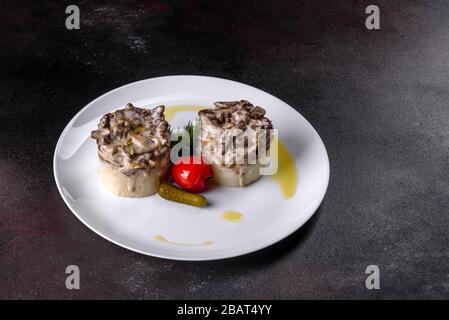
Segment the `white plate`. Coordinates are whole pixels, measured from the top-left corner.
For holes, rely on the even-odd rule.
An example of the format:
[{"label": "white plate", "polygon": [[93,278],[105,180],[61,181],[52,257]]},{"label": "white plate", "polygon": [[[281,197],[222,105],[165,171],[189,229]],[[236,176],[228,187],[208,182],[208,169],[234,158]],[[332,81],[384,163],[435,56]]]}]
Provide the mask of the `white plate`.
[{"label": "white plate", "polygon": [[[223,79],[199,76],[169,76],[135,82],[106,93],[83,108],[68,124],[60,136],[54,155],[54,173],[57,186],[66,204],[83,223],[101,236],[118,245],[140,253],[163,258],[182,260],[208,260],[234,257],[264,248],[284,238],[299,228],[312,216],[324,197],[329,182],[329,160],[323,143],[316,131],[301,115],[288,105],[272,95],[247,85]],[[234,188],[216,187],[205,194],[211,204],[203,209],[167,201],[157,195],[137,199],[117,197],[105,191],[99,183],[97,174],[98,162],[95,141],[90,138],[90,131],[96,128],[99,118],[106,113],[122,107],[130,101],[136,106],[153,107],[160,104],[166,105],[168,110],[173,105],[197,105],[210,106],[213,101],[236,100],[245,99],[265,108],[275,128],[279,128],[279,137],[294,159],[298,175],[295,194],[288,198],[283,197],[280,186],[269,176],[263,176],[260,180],[245,188]],[[177,112],[171,121],[172,129],[196,118],[196,112]],[[244,214],[241,222],[230,222],[222,218],[222,213],[227,210],[235,210]]]}]

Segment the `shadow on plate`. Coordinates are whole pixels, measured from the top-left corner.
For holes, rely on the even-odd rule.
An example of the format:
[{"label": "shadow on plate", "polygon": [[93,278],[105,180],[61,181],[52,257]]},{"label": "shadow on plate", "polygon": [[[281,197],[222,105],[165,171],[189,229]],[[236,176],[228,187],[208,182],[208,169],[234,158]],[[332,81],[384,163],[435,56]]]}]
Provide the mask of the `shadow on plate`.
[{"label": "shadow on plate", "polygon": [[273,260],[279,259],[283,256],[291,251],[291,250],[300,248],[301,244],[308,238],[313,231],[321,213],[321,204],[320,206],[311,218],[300,228],[286,238],[268,247],[246,255],[225,260],[228,264],[236,263],[240,265],[243,263],[249,266],[258,266],[273,262]]}]

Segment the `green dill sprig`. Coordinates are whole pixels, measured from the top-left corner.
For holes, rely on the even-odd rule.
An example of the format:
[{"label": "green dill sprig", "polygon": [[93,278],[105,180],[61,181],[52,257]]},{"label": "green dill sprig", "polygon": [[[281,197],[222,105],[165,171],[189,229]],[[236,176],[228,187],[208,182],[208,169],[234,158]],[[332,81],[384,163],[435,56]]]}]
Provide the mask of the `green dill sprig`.
[{"label": "green dill sprig", "polygon": [[[193,155],[196,154],[196,150],[194,150],[194,139],[198,139],[199,131],[199,121],[198,119],[193,122],[189,121],[182,129],[178,128],[171,133],[177,135],[177,140],[171,140],[171,149],[176,145],[182,141],[187,145],[181,147],[185,150],[189,146],[189,155]],[[187,154],[183,154],[184,156]]]}]

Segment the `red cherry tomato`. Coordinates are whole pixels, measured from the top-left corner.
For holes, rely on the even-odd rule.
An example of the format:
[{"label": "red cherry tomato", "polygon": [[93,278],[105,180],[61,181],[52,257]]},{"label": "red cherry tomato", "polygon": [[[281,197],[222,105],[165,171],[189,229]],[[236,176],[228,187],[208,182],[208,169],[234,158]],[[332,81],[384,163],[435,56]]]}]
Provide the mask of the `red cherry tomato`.
[{"label": "red cherry tomato", "polygon": [[204,162],[200,157],[189,156],[180,158],[171,168],[171,175],[174,181],[183,189],[190,192],[198,192],[203,191],[206,187],[207,182],[212,176],[212,171],[209,165]]}]

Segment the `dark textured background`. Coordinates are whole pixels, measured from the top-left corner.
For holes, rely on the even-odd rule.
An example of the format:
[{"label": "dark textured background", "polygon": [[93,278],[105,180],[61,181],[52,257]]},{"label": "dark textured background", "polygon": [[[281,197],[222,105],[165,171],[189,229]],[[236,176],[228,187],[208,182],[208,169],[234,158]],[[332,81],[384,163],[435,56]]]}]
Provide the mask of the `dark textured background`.
[{"label": "dark textured background", "polygon": [[[81,11],[81,30],[65,30],[65,7],[72,2],[3,1],[0,8],[0,298],[403,298],[449,298],[449,209],[449,3],[445,1],[251,1],[183,1],[166,3],[149,1],[75,1]],[[52,168],[54,147],[63,128],[79,109],[98,96],[116,87],[141,79],[174,74],[201,74],[240,81],[270,92],[293,106],[311,122],[326,143],[331,163],[331,180],[325,200],[313,219],[291,237],[265,250],[236,259],[201,263],[167,261],[130,252],[106,241],[89,230],[66,207],[54,183]],[[365,6],[376,3],[381,8],[381,30],[369,31],[364,27]],[[76,263],[81,269],[81,290],[71,292],[65,288],[65,266]],[[381,272],[381,291],[365,290],[365,267],[371,264],[379,265]]]}]

